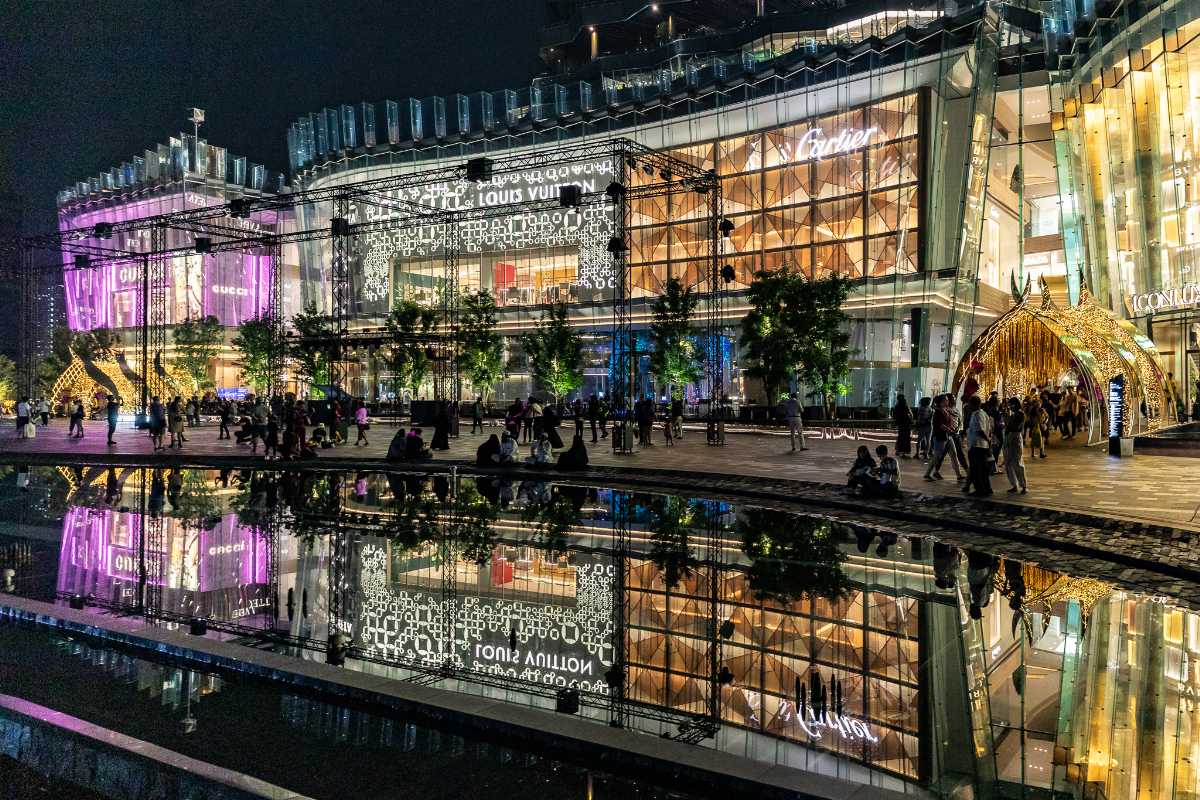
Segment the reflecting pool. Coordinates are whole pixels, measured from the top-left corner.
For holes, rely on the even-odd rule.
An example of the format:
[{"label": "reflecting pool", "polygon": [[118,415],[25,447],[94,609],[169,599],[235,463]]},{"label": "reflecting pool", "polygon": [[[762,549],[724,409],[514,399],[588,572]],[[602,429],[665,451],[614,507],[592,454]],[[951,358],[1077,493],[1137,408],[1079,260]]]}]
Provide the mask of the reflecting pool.
[{"label": "reflecting pool", "polygon": [[[82,602],[98,617],[136,613],[170,628],[204,619],[210,635],[305,659],[550,711],[577,700],[579,717],[767,762],[926,797],[1194,797],[1198,787],[1197,691],[1200,686],[1200,624],[1189,597],[1142,596],[1094,578],[969,548],[960,536],[903,536],[778,508],[578,484],[487,476],[122,467],[13,468],[1,479],[0,586],[6,592],[59,603]],[[11,668],[35,681],[41,657]]]}]

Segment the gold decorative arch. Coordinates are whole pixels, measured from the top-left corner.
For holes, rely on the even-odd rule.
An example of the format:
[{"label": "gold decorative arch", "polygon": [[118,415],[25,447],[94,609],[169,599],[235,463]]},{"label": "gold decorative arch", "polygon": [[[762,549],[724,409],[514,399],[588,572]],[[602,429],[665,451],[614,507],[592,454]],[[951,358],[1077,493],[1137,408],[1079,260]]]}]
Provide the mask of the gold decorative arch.
[{"label": "gold decorative arch", "polygon": [[[100,358],[85,363],[76,353],[72,352],[71,361],[55,381],[49,397],[56,402],[78,399],[83,401],[85,410],[89,413],[94,410],[97,395],[105,395],[115,390],[127,405],[136,401],[140,396],[140,381],[136,383],[129,377],[116,357]],[[169,369],[166,377],[153,371],[149,380],[150,394],[166,398],[177,395],[190,396],[195,383],[178,369]],[[102,376],[105,382],[98,380],[97,375]]]},{"label": "gold decorative arch", "polygon": [[1098,305],[1085,285],[1081,291],[1079,304],[1066,308],[1059,307],[1043,279],[1039,304],[1031,303],[1029,281],[1022,292],[1014,291],[1014,306],[982,332],[965,353],[955,373],[952,390],[955,396],[975,364],[979,368],[975,373],[982,395],[995,391],[1005,397],[1022,397],[1033,387],[1071,382],[1085,389],[1092,413],[1087,437],[1092,444],[1106,437],[1108,411],[1106,394],[1109,378],[1123,374],[1126,386],[1122,436],[1156,429],[1167,422],[1163,374],[1155,363],[1153,345],[1129,325]]}]

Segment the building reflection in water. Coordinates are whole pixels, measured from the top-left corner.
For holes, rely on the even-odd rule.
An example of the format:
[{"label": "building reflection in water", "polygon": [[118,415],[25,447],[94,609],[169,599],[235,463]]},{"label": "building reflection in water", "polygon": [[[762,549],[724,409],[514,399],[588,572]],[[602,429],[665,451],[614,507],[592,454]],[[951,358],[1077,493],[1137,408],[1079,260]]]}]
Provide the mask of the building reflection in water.
[{"label": "building reflection in water", "polygon": [[[199,616],[229,633],[274,632],[278,643],[301,657],[326,658],[336,641],[351,667],[527,704],[553,707],[560,688],[578,688],[582,714],[764,760],[893,787],[923,786],[941,795],[998,796],[1024,787],[1106,798],[1192,797],[1196,789],[1199,617],[1166,599],[1137,596],[1102,583],[924,538],[895,537],[779,511],[658,495],[488,478],[188,471],[174,478],[148,470],[125,470],[114,492],[112,473],[78,476],[65,517],[58,578],[60,595],[90,595],[99,606],[135,609],[171,622]],[[87,488],[106,484],[103,500]]]}]

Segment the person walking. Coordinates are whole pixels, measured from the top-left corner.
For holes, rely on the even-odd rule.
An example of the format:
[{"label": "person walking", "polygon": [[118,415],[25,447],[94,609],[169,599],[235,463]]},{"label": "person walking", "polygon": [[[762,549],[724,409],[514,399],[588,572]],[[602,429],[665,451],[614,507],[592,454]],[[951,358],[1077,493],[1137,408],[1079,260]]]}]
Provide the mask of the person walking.
[{"label": "person walking", "polygon": [[[119,419],[119,412],[122,404],[121,399],[112,395],[108,395],[106,407],[107,435],[107,445],[112,446],[116,445],[114,438]],[[80,429],[82,434],[82,423]]]},{"label": "person walking", "polygon": [[800,445],[799,449],[803,451],[808,449],[805,443],[803,424],[802,407],[798,400],[797,392],[792,392],[784,404],[784,411],[787,422],[792,453],[797,450],[797,438]]},{"label": "person walking", "polygon": [[932,427],[933,413],[932,398],[927,396],[920,399],[916,415],[917,443],[917,457],[926,462],[930,461],[932,446]]},{"label": "person walking", "polygon": [[18,402],[16,406],[16,416],[17,438],[22,439],[26,438],[26,426],[30,420],[30,402],[28,396],[23,396]]},{"label": "person walking", "polygon": [[355,423],[357,430],[357,437],[355,442],[355,446],[361,445],[365,446],[369,444],[366,434],[369,429],[369,422],[368,409],[364,400],[360,398],[355,411]]},{"label": "person walking", "polygon": [[914,419],[912,411],[908,404],[904,394],[898,394],[896,403],[890,412],[897,429],[897,437],[895,451],[898,456],[905,459],[910,458],[912,449],[911,436]]},{"label": "person walking", "polygon": [[677,441],[682,439],[683,429],[684,406],[682,397],[676,397],[672,399],[670,411],[670,421],[673,428],[674,437]]},{"label": "person walking", "polygon": [[83,404],[81,399],[76,399],[71,411],[69,419],[69,433],[68,438],[83,438],[84,434],[84,429],[83,422],[85,415]]},{"label": "person walking", "polygon": [[166,409],[159,396],[153,396],[149,409],[149,430],[154,451],[165,449],[163,442],[164,434],[168,425]]},{"label": "person walking", "polygon": [[963,492],[967,494],[973,494],[977,497],[989,497],[992,493],[990,478],[992,421],[976,394],[970,398],[967,408],[967,430],[968,476]]},{"label": "person walking", "polygon": [[43,427],[48,427],[51,407],[48,398],[42,398],[38,404],[38,412],[41,419],[41,423]]},{"label": "person walking", "polygon": [[589,399],[587,404],[586,413],[590,428],[591,436],[591,443],[598,443],[597,432],[597,425],[599,417],[599,399],[594,392]]},{"label": "person walking", "polygon": [[577,397],[572,404],[572,412],[575,429],[575,436],[583,436],[585,418],[585,410],[583,402],[581,398]]},{"label": "person walking", "polygon": [[952,399],[950,395],[944,394],[933,399],[933,409],[931,439],[932,454],[924,477],[926,481],[943,480],[940,469],[947,455],[956,475],[956,479],[961,482],[963,477],[950,439],[956,435],[949,406]]},{"label": "person walking", "polygon": [[220,403],[219,410],[219,432],[218,439],[231,439],[230,426],[234,420],[232,401],[226,400]]},{"label": "person walking", "polygon": [[269,408],[265,400],[260,397],[256,401],[253,407],[251,423],[252,423],[252,435],[251,439],[252,449],[252,453],[256,453],[259,439],[263,441],[265,446],[268,424],[270,415]]},{"label": "person walking", "polygon": [[195,427],[199,425],[198,404],[194,395],[185,403],[185,414],[187,427]]},{"label": "person walking", "polygon": [[601,397],[598,404],[598,419],[600,430],[600,439],[608,439],[608,432],[607,428],[610,409],[608,402]]},{"label": "person walking", "polygon": [[1027,488],[1025,467],[1023,460],[1023,433],[1025,426],[1025,415],[1018,399],[1012,397],[1008,402],[1008,413],[1005,426],[1003,452],[1005,472],[1010,484],[1009,493],[1026,493]]},{"label": "person walking", "polygon": [[477,396],[472,406],[472,424],[471,433],[483,432],[483,401],[481,396]]},{"label": "person walking", "polygon": [[186,440],[184,436],[184,407],[181,398],[177,395],[170,403],[167,410],[167,418],[170,440],[168,447],[177,447],[181,449],[183,444]]}]

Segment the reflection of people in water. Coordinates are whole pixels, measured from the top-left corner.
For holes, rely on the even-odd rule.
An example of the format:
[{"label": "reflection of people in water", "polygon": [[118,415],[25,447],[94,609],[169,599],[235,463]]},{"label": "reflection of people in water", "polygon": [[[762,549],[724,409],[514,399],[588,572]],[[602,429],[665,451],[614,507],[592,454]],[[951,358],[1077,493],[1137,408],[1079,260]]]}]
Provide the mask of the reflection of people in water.
[{"label": "reflection of people in water", "polygon": [[109,467],[106,475],[105,504],[111,506],[115,505],[119,499],[120,495],[120,486],[117,472],[115,467]]},{"label": "reflection of people in water", "polygon": [[183,484],[182,476],[179,469],[174,469],[167,475],[167,498],[174,510],[179,508]]},{"label": "reflection of people in water", "polygon": [[148,510],[151,517],[156,518],[162,515],[165,497],[165,489],[166,489],[161,469],[154,469],[152,475],[148,503]]}]

